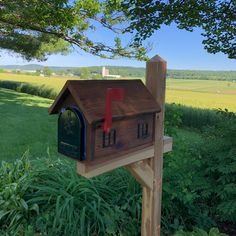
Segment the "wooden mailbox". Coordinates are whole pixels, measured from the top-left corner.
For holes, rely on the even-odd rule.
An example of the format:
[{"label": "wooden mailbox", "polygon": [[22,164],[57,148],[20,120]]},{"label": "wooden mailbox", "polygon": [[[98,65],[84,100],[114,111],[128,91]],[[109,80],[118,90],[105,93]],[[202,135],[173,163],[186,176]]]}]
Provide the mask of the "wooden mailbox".
[{"label": "wooden mailbox", "polygon": [[154,124],[156,113],[160,112],[160,107],[141,80],[91,80],[85,81],[81,80],[68,80],[64,87],[49,110],[49,114],[59,114],[58,119],[58,151],[63,154],[79,161],[88,162],[96,161],[100,160],[100,162],[118,157],[124,154],[131,153],[149,146],[153,145],[155,125]]},{"label": "wooden mailbox", "polygon": [[142,186],[142,221],[141,236],[160,236],[161,208],[163,153],[167,152],[172,150],[172,138],[164,136],[164,112],[166,77],[166,62],[157,55],[147,62],[146,69],[146,86],[139,80],[101,80],[91,81],[73,80],[67,81],[62,90],[49,109],[49,114],[59,114],[58,119],[58,151],[67,156],[77,160],[77,173],[87,178],[93,177],[122,166],[129,170],[132,174]]}]

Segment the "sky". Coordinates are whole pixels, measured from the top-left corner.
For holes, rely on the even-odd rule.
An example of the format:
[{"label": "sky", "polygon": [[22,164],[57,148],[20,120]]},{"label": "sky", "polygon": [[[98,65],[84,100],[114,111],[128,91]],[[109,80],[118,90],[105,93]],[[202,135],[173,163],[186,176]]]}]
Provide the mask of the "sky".
[{"label": "sky", "polygon": [[[192,32],[187,32],[187,31],[178,29],[174,24],[170,26],[164,26],[151,37],[148,41],[153,45],[152,49],[148,54],[149,58],[157,54],[167,61],[167,67],[170,69],[209,70],[236,70],[236,60],[228,59],[227,56],[221,53],[214,54],[210,54],[205,50],[202,43],[203,37],[200,29],[196,29]],[[29,62],[24,60],[18,56],[1,51],[0,52],[0,65],[4,65],[15,64],[19,65],[28,64],[39,64],[47,66],[66,66],[73,67],[96,66],[105,65],[124,66],[145,67],[145,62],[141,62],[136,60],[120,59],[111,60],[107,59],[102,59],[83,52],[78,49],[67,56],[57,55],[53,55],[49,57],[47,61],[39,62],[34,60]],[[101,28],[96,32],[90,33],[90,36],[107,43],[111,43],[112,39],[112,34]],[[127,42],[130,36],[126,36],[121,39]]]}]

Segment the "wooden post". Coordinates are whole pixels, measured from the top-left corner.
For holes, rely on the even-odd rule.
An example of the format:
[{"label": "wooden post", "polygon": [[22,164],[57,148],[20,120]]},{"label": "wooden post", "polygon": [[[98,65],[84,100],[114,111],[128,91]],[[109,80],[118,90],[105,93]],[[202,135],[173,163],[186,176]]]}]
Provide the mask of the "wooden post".
[{"label": "wooden post", "polygon": [[[154,178],[153,183],[153,190],[145,188],[144,186],[143,191],[143,219],[142,221],[144,225],[142,227],[149,224],[149,222],[151,217],[151,234],[147,234],[143,233],[143,235],[149,235],[158,236],[160,235],[161,213],[162,184],[163,155],[163,148],[164,126],[164,113],[165,101],[166,79],[166,62],[160,56],[156,56],[149,60],[146,64],[146,85],[149,90],[154,97],[161,108],[161,112],[156,116],[155,127],[154,157],[151,158],[150,165],[153,170],[153,174]],[[149,206],[146,210],[145,206]],[[150,212],[144,212],[148,210]]]},{"label": "wooden post", "polygon": [[[163,143],[165,139],[164,136],[164,116],[165,100],[166,78],[166,62],[160,56],[156,56],[149,60],[146,64],[146,85],[149,90],[161,108],[161,112],[156,115],[155,122],[154,152],[154,156],[152,158],[140,160],[141,162],[132,164],[126,167],[134,176],[137,180],[142,186],[142,221],[141,236],[160,236],[161,214],[162,183],[163,155],[164,152]],[[172,138],[170,144],[168,151],[172,151]]]}]

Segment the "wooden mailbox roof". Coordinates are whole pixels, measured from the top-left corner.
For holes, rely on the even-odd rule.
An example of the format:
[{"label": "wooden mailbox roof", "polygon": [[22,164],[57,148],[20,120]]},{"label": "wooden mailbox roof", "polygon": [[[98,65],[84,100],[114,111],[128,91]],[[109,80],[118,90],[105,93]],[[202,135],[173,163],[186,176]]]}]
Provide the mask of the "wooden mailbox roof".
[{"label": "wooden mailbox roof", "polygon": [[112,105],[112,114],[113,118],[119,118],[141,114],[149,113],[153,113],[160,112],[160,107],[155,100],[151,94],[141,80],[73,80],[68,80],[59,94],[52,105],[49,109],[49,114],[55,114],[59,113],[62,106],[63,102],[69,94],[71,94],[77,105],[83,113],[86,119],[90,124],[94,122],[100,121],[104,119],[106,102],[106,92],[107,88],[124,88],[124,101],[114,101]]}]

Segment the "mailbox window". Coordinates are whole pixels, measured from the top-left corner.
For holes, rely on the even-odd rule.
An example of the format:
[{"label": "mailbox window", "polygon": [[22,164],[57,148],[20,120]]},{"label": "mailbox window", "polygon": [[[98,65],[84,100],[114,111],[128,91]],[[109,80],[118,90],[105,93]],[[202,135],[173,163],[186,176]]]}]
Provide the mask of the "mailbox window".
[{"label": "mailbox window", "polygon": [[110,147],[116,144],[116,131],[117,130],[113,129],[108,133],[103,132],[103,148]]},{"label": "mailbox window", "polygon": [[138,123],[138,129],[137,138],[139,139],[148,137],[148,123],[144,123],[144,122],[142,123]]}]

